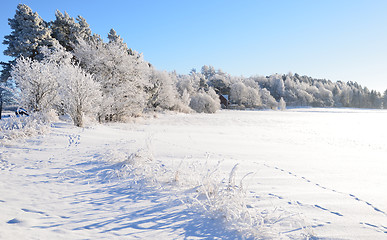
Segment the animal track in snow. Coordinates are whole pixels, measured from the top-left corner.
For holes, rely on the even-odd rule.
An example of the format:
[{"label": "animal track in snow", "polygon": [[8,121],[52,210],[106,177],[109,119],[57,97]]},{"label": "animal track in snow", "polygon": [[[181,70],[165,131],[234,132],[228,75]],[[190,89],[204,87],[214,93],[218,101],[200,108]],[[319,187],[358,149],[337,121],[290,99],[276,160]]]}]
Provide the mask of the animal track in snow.
[{"label": "animal track in snow", "polygon": [[6,160],[1,159],[0,162],[0,170],[7,170],[12,171],[13,168],[15,168],[15,164],[14,163],[10,163]]},{"label": "animal track in snow", "polygon": [[349,194],[349,196],[356,200],[360,202],[363,202],[374,209],[376,211],[381,213],[386,216],[387,216],[387,214],[383,211],[376,207],[372,204],[364,200],[360,199],[352,194]]},{"label": "animal track in snow", "polygon": [[265,164],[263,165],[269,168],[273,168],[282,172],[287,173],[292,176],[297,177],[295,178],[300,178],[309,183],[313,184],[318,187],[325,190],[334,192],[340,194],[348,196],[357,201],[362,202],[369,206],[375,211],[384,215],[387,216],[387,213],[373,205],[372,203],[366,201],[359,198],[353,194],[350,194],[338,191],[334,189],[328,188],[318,183],[313,182],[310,180],[302,176],[300,177],[293,173],[280,168],[275,166],[271,166],[267,164]]},{"label": "animal track in snow", "polygon": [[68,147],[74,146],[78,146],[80,143],[80,135],[78,134],[72,134],[68,136],[68,140],[69,144]]},{"label": "animal track in snow", "polygon": [[315,208],[328,212],[337,216],[343,217],[344,215],[338,212],[332,211],[326,208],[316,204],[315,205],[309,204],[305,204],[298,201],[293,202],[289,201],[288,204],[291,205],[295,204],[299,206],[304,206],[308,207]]},{"label": "animal track in snow", "polygon": [[379,232],[382,232],[387,234],[387,227],[380,225],[382,226],[379,226],[365,222],[361,222],[359,223],[368,227],[370,227],[375,230]]},{"label": "animal track in snow", "polygon": [[277,195],[270,193],[267,195],[275,197],[282,200],[283,198],[284,200],[284,198],[278,195]]},{"label": "animal track in snow", "polygon": [[24,208],[20,209],[25,212],[34,213],[41,214],[46,216],[50,216],[49,215],[41,211],[33,210]]},{"label": "animal track in snow", "polygon": [[316,204],[316,205],[313,206],[322,210],[327,211],[338,216],[344,216],[342,214],[337,212],[331,211],[330,210],[320,206]]}]

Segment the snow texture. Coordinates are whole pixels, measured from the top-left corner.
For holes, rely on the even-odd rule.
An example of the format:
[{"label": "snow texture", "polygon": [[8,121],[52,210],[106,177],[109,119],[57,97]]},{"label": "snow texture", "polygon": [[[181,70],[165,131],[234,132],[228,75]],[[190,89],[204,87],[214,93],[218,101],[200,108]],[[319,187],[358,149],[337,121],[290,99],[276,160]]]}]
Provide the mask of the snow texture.
[{"label": "snow texture", "polygon": [[387,119],[387,112],[380,110],[326,109],[302,108],[283,111],[221,111],[216,114],[163,114],[156,118],[138,119],[135,123],[100,125],[90,128],[77,128],[64,122],[57,122],[51,125],[51,131],[46,135],[0,142],[0,239],[156,239],[383,239],[387,238],[387,196],[384,191],[387,187],[385,170],[387,149],[384,143],[387,133],[383,126]]}]

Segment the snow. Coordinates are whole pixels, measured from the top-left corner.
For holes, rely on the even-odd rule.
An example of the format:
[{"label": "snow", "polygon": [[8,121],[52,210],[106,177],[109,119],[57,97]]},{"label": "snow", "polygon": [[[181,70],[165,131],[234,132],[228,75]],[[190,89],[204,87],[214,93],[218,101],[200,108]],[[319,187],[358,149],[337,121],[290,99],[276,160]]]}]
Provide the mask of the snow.
[{"label": "snow", "polygon": [[[283,239],[303,239],[309,237],[316,239],[387,239],[387,177],[386,173],[387,137],[387,111],[375,110],[298,108],[285,111],[236,111],[224,110],[214,114],[159,114],[157,118],[137,119],[134,123],[101,125],[87,128],[76,128],[64,122],[53,123],[50,134],[17,141],[4,141],[0,149],[0,239],[135,239],[237,239],[243,236]],[[262,224],[262,230],[237,223],[238,219],[231,219],[232,224],[228,224],[214,212],[208,212],[190,200],[194,199],[194,189],[198,179],[204,182],[206,169],[215,169],[219,161],[219,169],[213,177],[215,181],[232,182],[239,185],[242,178],[244,194],[235,196],[227,201],[214,201],[213,207],[221,206],[225,208],[234,209],[231,201],[244,201],[252,218],[259,216],[271,221],[269,225]],[[132,160],[139,154],[147,161]],[[225,218],[231,213],[224,209]],[[208,208],[207,202],[203,200],[201,204]],[[253,231],[254,235],[249,235],[246,231]],[[243,230],[240,235],[235,229]]]}]

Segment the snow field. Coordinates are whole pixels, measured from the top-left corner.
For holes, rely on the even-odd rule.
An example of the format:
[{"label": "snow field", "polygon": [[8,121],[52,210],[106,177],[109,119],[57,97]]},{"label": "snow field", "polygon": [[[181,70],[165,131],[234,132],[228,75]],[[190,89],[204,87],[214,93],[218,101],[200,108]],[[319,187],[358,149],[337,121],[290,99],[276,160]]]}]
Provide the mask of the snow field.
[{"label": "snow field", "polygon": [[135,137],[145,141],[139,144],[132,136],[128,136],[128,131],[101,126],[91,129],[80,130],[67,124],[55,124],[50,135],[26,140],[16,143],[8,142],[6,148],[1,148],[2,169],[0,194],[1,198],[0,205],[2,214],[0,226],[0,239],[24,238],[33,239],[126,239],[130,238],[153,239],[160,237],[164,239],[197,238],[213,237],[218,238],[237,238],[241,236],[235,232],[224,229],[218,221],[205,218],[191,210],[177,198],[180,190],[172,192],[173,182],[168,171],[163,171],[163,165],[156,162],[148,152],[140,149],[146,146],[147,136],[141,136],[141,130]]},{"label": "snow field", "polygon": [[93,239],[126,239],[130,238],[199,239],[209,238],[232,239],[243,238],[274,239],[383,239],[387,237],[387,197],[384,191],[387,184],[385,173],[387,148],[383,143],[387,133],[382,124],[387,120],[387,112],[375,110],[327,109],[293,109],[285,112],[267,111],[222,111],[214,115],[198,114],[166,114],[154,119],[140,119],[134,124],[113,124],[84,129],[75,128],[63,123],[54,123],[50,134],[16,142],[9,141],[1,147],[0,204],[0,238],[8,239],[29,236],[33,239]]},{"label": "snow field", "polygon": [[[299,214],[299,222],[305,222],[305,226],[309,227],[308,234],[323,238],[356,239],[386,239],[386,207],[387,200],[385,192],[386,187],[385,175],[387,150],[384,143],[387,132],[383,125],[387,118],[386,111],[341,109],[294,109],[283,113],[270,111],[246,112],[224,111],[207,119],[203,114],[191,118],[177,115],[175,120],[169,116],[158,121],[153,126],[154,131],[160,133],[154,135],[154,143],[159,142],[157,148],[162,156],[172,152],[175,158],[202,153],[210,154],[213,161],[222,160],[223,172],[229,171],[235,163],[240,163],[238,172],[240,176],[252,171],[255,173],[244,180],[248,190],[247,198],[253,203],[262,203],[269,202],[265,206],[279,207],[293,214]],[[283,230],[281,236],[290,231]],[[253,201],[257,196],[261,201]],[[293,225],[290,229],[297,229]]]}]

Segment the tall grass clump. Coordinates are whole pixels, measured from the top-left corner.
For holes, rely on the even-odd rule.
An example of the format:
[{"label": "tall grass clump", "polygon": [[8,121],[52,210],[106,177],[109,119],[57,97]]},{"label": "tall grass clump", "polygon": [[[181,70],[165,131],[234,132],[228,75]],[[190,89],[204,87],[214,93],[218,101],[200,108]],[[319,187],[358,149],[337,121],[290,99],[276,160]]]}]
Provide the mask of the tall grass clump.
[{"label": "tall grass clump", "polygon": [[166,165],[160,161],[155,160],[149,149],[141,149],[133,153],[128,153],[118,149],[114,149],[99,157],[103,161],[107,163],[106,167],[101,169],[93,176],[104,181],[118,180],[126,182],[130,188],[146,189],[150,188],[162,190],[179,199],[189,209],[203,216],[222,222],[226,229],[238,231],[243,239],[289,239],[288,233],[284,233],[285,226],[300,226],[299,221],[294,217],[296,215],[274,206],[272,208],[255,206],[252,205],[256,200],[252,199],[243,183],[253,173],[248,173],[238,178],[238,164],[234,165],[229,174],[224,175],[220,170],[221,162],[213,163],[208,159],[204,162],[187,159],[182,160],[177,166]]},{"label": "tall grass clump", "polygon": [[56,118],[56,114],[51,112],[45,113],[33,113],[28,116],[24,116],[4,118],[0,120],[0,140],[5,141],[9,141],[13,140],[22,139],[33,136],[49,132],[50,127],[50,123]]},{"label": "tall grass clump", "polygon": [[[215,165],[209,165],[208,161],[204,163],[196,162],[186,163],[182,162],[175,171],[177,174],[175,180],[179,182],[179,186],[186,189],[182,201],[189,207],[195,211],[201,212],[210,218],[220,220],[226,228],[238,231],[243,239],[290,239],[284,232],[284,226],[300,226],[300,222],[294,217],[298,215],[275,206],[262,208],[258,206],[251,206],[256,200],[249,195],[244,183],[245,179],[252,175],[252,171],[238,178],[237,174],[239,164],[234,165],[227,176],[223,174],[219,171],[220,161]],[[303,237],[301,239],[310,239]],[[307,234],[302,235],[307,237]]]}]

